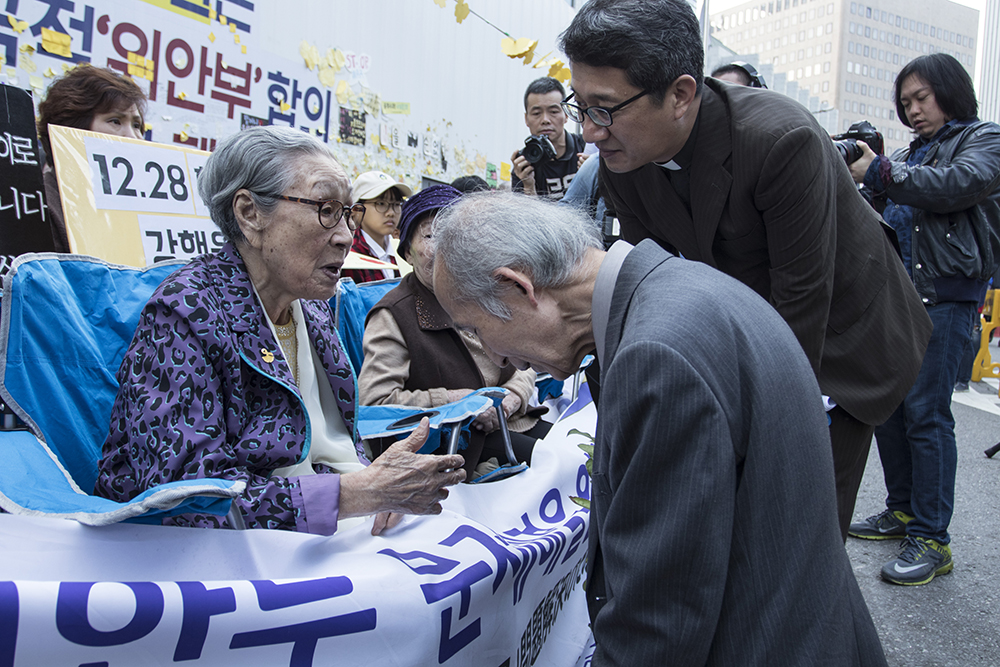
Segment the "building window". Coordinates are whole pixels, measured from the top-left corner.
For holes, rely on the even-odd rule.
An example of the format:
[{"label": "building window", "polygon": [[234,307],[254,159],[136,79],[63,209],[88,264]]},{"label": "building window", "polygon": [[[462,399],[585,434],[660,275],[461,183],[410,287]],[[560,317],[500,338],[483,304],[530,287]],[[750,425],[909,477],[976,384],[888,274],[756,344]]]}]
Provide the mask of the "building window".
[{"label": "building window", "polygon": [[828,42],[825,44],[824,51],[826,53],[831,53],[832,51],[832,42]]},{"label": "building window", "polygon": [[845,85],[845,92],[850,93],[852,89],[852,87],[851,82],[847,81]]},{"label": "building window", "polygon": [[812,76],[812,67],[813,66],[809,65],[805,67],[805,77],[808,78]]},{"label": "building window", "polygon": [[829,90],[829,81],[824,81],[822,84],[822,91],[824,92],[828,92]]},{"label": "building window", "polygon": [[868,57],[869,55],[869,48],[868,46],[864,46],[863,49],[863,53],[864,57]]},{"label": "building window", "polygon": [[851,61],[847,61],[847,72],[849,73],[853,73],[853,62]]},{"label": "building window", "polygon": [[831,63],[828,61],[823,64],[823,72],[826,73],[830,72],[831,68]]},{"label": "building window", "polygon": [[850,6],[850,13],[852,14],[856,14],[857,12],[857,4],[856,2],[852,2]]}]

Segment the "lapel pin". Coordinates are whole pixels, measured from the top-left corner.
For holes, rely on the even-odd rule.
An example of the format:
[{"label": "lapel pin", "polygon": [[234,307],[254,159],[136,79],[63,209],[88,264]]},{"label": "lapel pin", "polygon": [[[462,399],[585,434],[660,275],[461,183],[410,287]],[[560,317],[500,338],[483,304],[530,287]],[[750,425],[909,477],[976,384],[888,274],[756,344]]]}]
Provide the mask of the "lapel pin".
[{"label": "lapel pin", "polygon": [[274,354],[265,348],[261,348],[261,352],[263,361],[270,364],[274,361]]}]

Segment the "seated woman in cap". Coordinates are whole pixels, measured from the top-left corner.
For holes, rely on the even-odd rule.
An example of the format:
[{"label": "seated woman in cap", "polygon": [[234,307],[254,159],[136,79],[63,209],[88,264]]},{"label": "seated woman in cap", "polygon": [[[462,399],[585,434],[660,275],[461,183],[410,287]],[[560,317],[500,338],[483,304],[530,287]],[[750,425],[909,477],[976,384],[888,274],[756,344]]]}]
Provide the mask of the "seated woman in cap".
[{"label": "seated woman in cap", "polygon": [[[534,391],[535,374],[532,370],[520,371],[508,366],[501,368],[489,359],[475,334],[455,330],[433,293],[433,254],[431,224],[438,211],[463,195],[448,185],[435,185],[422,190],[403,203],[400,227],[399,254],[414,267],[394,289],[385,295],[369,312],[363,342],[365,358],[359,377],[359,398],[363,405],[396,404],[431,408],[457,400],[482,387],[497,386],[510,390],[502,405],[508,421],[513,449],[519,461],[529,462],[536,439],[544,436],[550,425],[536,417],[543,409],[530,409],[528,402]],[[469,479],[474,479],[477,465],[494,457],[500,462],[507,461],[495,411],[489,410],[474,421],[472,442],[464,452]],[[372,443],[373,455],[379,456],[381,443]],[[487,465],[478,472],[489,472]]]},{"label": "seated woman in cap", "polygon": [[[438,514],[448,486],[465,480],[462,456],[424,456],[416,453],[428,436],[426,422],[370,465],[362,453],[355,425],[355,385],[348,358],[339,345],[330,305],[352,237],[352,214],[364,215],[364,208],[352,203],[347,177],[327,146],[305,133],[286,127],[271,126],[248,129],[222,141],[206,163],[198,182],[200,194],[228,242],[219,252],[200,256],[168,277],[148,300],[117,376],[119,386],[99,467],[95,494],[122,502],[158,485],[178,479],[218,478],[245,482],[245,490],[233,502],[248,528],[274,528],[326,535],[374,514],[373,535],[397,522],[401,513]],[[225,527],[223,517],[193,513],[167,518],[164,523],[198,527]]]},{"label": "seated woman in cap", "polygon": [[[366,210],[363,219],[358,219],[351,250],[358,254],[375,258],[387,263],[396,263],[392,250],[391,239],[398,226],[403,198],[412,195],[412,190],[407,185],[397,182],[386,173],[378,171],[370,171],[361,174],[353,183],[352,194],[355,202],[364,205]],[[344,277],[350,277],[357,283],[381,280],[398,276],[398,271],[391,269],[379,269],[347,269],[342,272]]]}]

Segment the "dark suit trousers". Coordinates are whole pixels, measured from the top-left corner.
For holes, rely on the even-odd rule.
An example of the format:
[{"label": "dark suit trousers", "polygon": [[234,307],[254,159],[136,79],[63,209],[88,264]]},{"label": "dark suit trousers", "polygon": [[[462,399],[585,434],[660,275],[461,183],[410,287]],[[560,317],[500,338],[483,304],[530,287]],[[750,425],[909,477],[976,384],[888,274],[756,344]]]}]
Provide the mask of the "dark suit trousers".
[{"label": "dark suit trousers", "polygon": [[852,519],[857,495],[864,472],[874,431],[873,427],[858,420],[845,411],[842,407],[837,406],[828,413],[831,419],[830,432],[833,454],[839,524],[842,538],[846,541],[848,529]]}]

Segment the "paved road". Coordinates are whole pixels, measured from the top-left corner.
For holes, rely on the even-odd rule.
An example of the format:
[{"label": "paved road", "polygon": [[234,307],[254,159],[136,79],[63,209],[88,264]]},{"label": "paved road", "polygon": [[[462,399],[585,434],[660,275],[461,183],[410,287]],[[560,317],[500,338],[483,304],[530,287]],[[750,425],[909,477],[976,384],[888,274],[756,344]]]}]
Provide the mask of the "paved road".
[{"label": "paved road", "polygon": [[[877,627],[890,667],[1000,667],[1000,488],[1000,454],[988,460],[982,451],[1000,441],[1000,400],[997,379],[971,384],[972,392],[955,394],[953,400],[958,450],[955,513],[950,527],[955,570],[923,586],[905,587],[883,583],[878,574],[882,564],[897,556],[899,542],[848,539],[847,548],[859,583]],[[881,466],[874,443],[854,514],[859,519],[884,510],[885,490]]]}]

